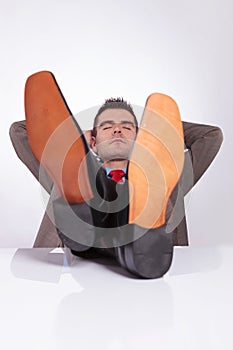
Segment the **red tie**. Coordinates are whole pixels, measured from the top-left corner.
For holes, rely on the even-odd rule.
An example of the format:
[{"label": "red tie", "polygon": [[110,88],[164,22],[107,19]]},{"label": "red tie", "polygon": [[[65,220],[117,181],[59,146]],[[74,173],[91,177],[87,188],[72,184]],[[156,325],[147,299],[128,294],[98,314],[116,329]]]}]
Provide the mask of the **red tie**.
[{"label": "red tie", "polygon": [[125,172],[122,170],[113,170],[109,172],[109,176],[112,177],[110,178],[116,182],[123,182],[122,178],[125,176]]}]

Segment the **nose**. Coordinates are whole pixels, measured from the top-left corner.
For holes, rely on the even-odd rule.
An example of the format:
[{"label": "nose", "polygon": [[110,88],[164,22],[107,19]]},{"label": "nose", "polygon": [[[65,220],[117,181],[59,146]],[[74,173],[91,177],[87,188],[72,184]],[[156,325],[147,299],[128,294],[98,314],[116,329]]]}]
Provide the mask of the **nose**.
[{"label": "nose", "polygon": [[121,129],[120,124],[114,124],[113,131],[114,135],[115,134],[121,133]]}]

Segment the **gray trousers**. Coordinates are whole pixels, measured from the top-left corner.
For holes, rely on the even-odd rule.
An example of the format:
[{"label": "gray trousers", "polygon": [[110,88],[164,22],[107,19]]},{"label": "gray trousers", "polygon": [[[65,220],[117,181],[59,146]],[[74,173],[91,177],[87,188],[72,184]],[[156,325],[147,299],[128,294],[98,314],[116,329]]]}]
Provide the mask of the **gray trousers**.
[{"label": "gray trousers", "polygon": [[[174,245],[184,246],[188,244],[188,237],[184,204],[184,197],[196,183],[208,168],[219,151],[223,138],[222,132],[220,127],[201,124],[187,122],[183,122],[185,149],[185,159],[183,172],[179,182],[170,200],[168,214],[169,224],[174,227]],[[14,148],[19,158],[23,162],[39,182],[39,172],[41,173],[40,164],[34,156],[28,143],[28,140],[25,120],[11,124],[10,130],[10,137]],[[53,215],[51,202],[50,200],[43,218],[35,241],[33,247],[49,247],[54,248],[64,246],[57,234],[56,228],[50,219]],[[43,171],[43,177],[40,176],[40,182],[47,192],[51,194],[53,187],[53,183],[51,179],[45,171]]]}]

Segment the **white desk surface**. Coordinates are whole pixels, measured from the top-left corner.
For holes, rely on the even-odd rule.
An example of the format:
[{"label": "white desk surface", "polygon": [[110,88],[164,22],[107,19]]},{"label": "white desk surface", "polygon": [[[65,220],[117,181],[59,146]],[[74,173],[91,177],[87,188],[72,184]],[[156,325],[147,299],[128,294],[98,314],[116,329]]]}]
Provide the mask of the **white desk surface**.
[{"label": "white desk surface", "polygon": [[176,248],[171,269],[163,278],[155,280],[142,280],[134,278],[110,259],[87,260],[69,255],[68,250],[54,249],[0,249],[0,272],[2,281],[0,291],[0,325],[2,349],[43,350],[77,349],[110,350],[172,350],[176,349],[195,350],[199,349],[208,350],[233,350],[233,246],[215,246],[213,247],[194,247]]}]

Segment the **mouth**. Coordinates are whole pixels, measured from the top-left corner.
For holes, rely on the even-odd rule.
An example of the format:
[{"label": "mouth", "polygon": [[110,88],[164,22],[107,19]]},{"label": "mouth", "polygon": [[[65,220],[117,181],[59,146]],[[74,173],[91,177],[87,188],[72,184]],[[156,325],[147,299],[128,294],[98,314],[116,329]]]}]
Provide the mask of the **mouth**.
[{"label": "mouth", "polygon": [[122,143],[126,143],[126,141],[121,138],[114,138],[110,143],[110,144],[115,143],[120,143],[118,142]]}]

